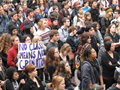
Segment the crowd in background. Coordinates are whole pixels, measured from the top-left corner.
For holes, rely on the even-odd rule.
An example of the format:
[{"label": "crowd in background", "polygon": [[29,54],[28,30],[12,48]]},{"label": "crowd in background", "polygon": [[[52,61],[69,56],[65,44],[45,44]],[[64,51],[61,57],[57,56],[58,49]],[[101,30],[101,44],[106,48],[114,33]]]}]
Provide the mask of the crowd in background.
[{"label": "crowd in background", "polygon": [[[120,0],[0,0],[0,90],[74,90],[75,87],[80,90],[120,90],[120,58]],[[18,43],[42,43],[44,50],[44,67],[37,70],[35,65],[26,65],[22,71],[17,69],[19,65],[18,61],[21,56],[18,49]],[[75,80],[75,74],[80,82],[79,84]],[[77,72],[74,71],[77,70]]]}]

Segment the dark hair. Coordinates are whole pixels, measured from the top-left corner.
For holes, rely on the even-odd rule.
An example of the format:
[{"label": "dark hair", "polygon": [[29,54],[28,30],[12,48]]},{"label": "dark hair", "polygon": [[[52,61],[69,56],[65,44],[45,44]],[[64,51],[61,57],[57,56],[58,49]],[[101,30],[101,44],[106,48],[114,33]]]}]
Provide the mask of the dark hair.
[{"label": "dark hair", "polygon": [[23,12],[21,10],[17,10],[17,15],[19,12]]},{"label": "dark hair", "polygon": [[105,42],[105,47],[106,51],[109,51],[111,47],[111,44],[114,42],[110,41],[106,41],[108,42]]},{"label": "dark hair", "polygon": [[88,58],[91,53],[91,50],[94,48],[90,47],[87,47],[84,52],[82,56],[82,57],[86,58],[87,56]]},{"label": "dark hair", "polygon": [[10,81],[14,81],[13,76],[14,72],[17,72],[17,69],[15,67],[11,67],[9,68],[8,68],[6,73],[7,77]]},{"label": "dark hair", "polygon": [[110,36],[105,36],[104,39],[104,45],[108,40],[109,42],[111,38],[112,39]]},{"label": "dark hair", "polygon": [[50,39],[56,34],[58,34],[58,30],[51,30],[49,34],[50,38]]},{"label": "dark hair", "polygon": [[85,32],[89,32],[89,30],[93,27],[94,29],[93,25],[87,25],[85,31]]},{"label": "dark hair", "polygon": [[120,75],[117,80],[117,82],[120,86]]},{"label": "dark hair", "polygon": [[99,26],[99,23],[97,22],[93,22],[93,24],[92,24],[95,31],[98,24]]},{"label": "dark hair", "polygon": [[31,25],[27,25],[24,30],[25,32],[25,34],[31,34],[30,31],[30,30],[32,26]]},{"label": "dark hair", "polygon": [[57,6],[53,6],[53,10],[54,10],[59,7]]},{"label": "dark hair", "polygon": [[78,10],[82,8],[82,6],[79,6],[77,9],[77,11],[80,11]]},{"label": "dark hair", "polygon": [[34,10],[30,8],[28,8],[27,13],[27,15]]},{"label": "dark hair", "polygon": [[10,17],[12,17],[16,14],[18,13],[15,12],[11,12],[10,15]]},{"label": "dark hair", "polygon": [[67,21],[65,20],[70,20],[66,17],[65,16],[62,20],[63,24]]},{"label": "dark hair", "polygon": [[85,1],[83,2],[83,6],[84,8],[84,4],[85,4],[89,1]]},{"label": "dark hair", "polygon": [[119,14],[120,14],[120,11],[118,10],[113,11],[116,12]]},{"label": "dark hair", "polygon": [[96,0],[92,0],[91,2],[91,6],[94,2],[98,2]]},{"label": "dark hair", "polygon": [[90,35],[86,32],[85,31],[81,37],[80,42],[83,46],[85,43],[87,43],[88,38],[89,40]]},{"label": "dark hair", "polygon": [[20,38],[21,43],[25,43],[27,37],[31,37],[29,35],[25,34],[21,37],[21,40]]},{"label": "dark hair", "polygon": [[74,32],[72,31],[76,30],[78,29],[74,26],[70,26],[68,30],[69,33]]},{"label": "dark hair", "polygon": [[40,17],[36,17],[35,19],[35,23],[38,23],[41,18]]},{"label": "dark hair", "polygon": [[85,21],[85,25],[91,25],[91,22],[89,21]]}]

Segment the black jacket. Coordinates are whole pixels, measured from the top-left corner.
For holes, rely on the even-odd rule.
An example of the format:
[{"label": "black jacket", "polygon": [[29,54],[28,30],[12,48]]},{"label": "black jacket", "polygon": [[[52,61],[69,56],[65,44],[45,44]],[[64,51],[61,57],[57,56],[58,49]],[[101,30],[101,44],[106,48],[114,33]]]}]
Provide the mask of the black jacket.
[{"label": "black jacket", "polygon": [[23,86],[23,90],[45,90],[43,84],[42,86],[42,82],[37,76],[36,78],[40,86],[39,88],[38,88],[36,83],[32,80],[30,78],[26,78],[25,80],[25,84]]},{"label": "black jacket", "polygon": [[98,23],[99,17],[99,12],[97,8],[93,9],[94,8],[91,8],[87,11],[91,13],[91,15],[93,22],[97,21]]},{"label": "black jacket", "polygon": [[112,86],[107,89],[108,90],[120,90],[120,89],[116,87],[116,84],[113,84]]}]

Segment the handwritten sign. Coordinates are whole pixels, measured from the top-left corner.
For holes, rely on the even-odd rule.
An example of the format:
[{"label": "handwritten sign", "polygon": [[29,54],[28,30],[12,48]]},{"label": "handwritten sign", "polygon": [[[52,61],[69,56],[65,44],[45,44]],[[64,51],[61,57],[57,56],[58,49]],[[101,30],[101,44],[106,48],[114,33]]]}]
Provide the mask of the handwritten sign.
[{"label": "handwritten sign", "polygon": [[41,43],[19,43],[18,49],[18,53],[22,56],[18,59],[18,70],[20,70],[24,69],[26,65],[31,64],[35,65],[37,69],[40,68],[42,68],[44,65],[44,51],[43,44]]}]

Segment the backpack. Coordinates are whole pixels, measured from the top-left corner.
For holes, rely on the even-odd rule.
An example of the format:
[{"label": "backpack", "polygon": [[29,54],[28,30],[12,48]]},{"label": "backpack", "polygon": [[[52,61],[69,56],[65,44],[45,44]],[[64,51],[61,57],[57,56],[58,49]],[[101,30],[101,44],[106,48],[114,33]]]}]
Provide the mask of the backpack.
[{"label": "backpack", "polygon": [[75,53],[75,63],[76,69],[78,69],[80,65],[80,50],[81,52],[82,45],[79,45],[77,51]]}]

